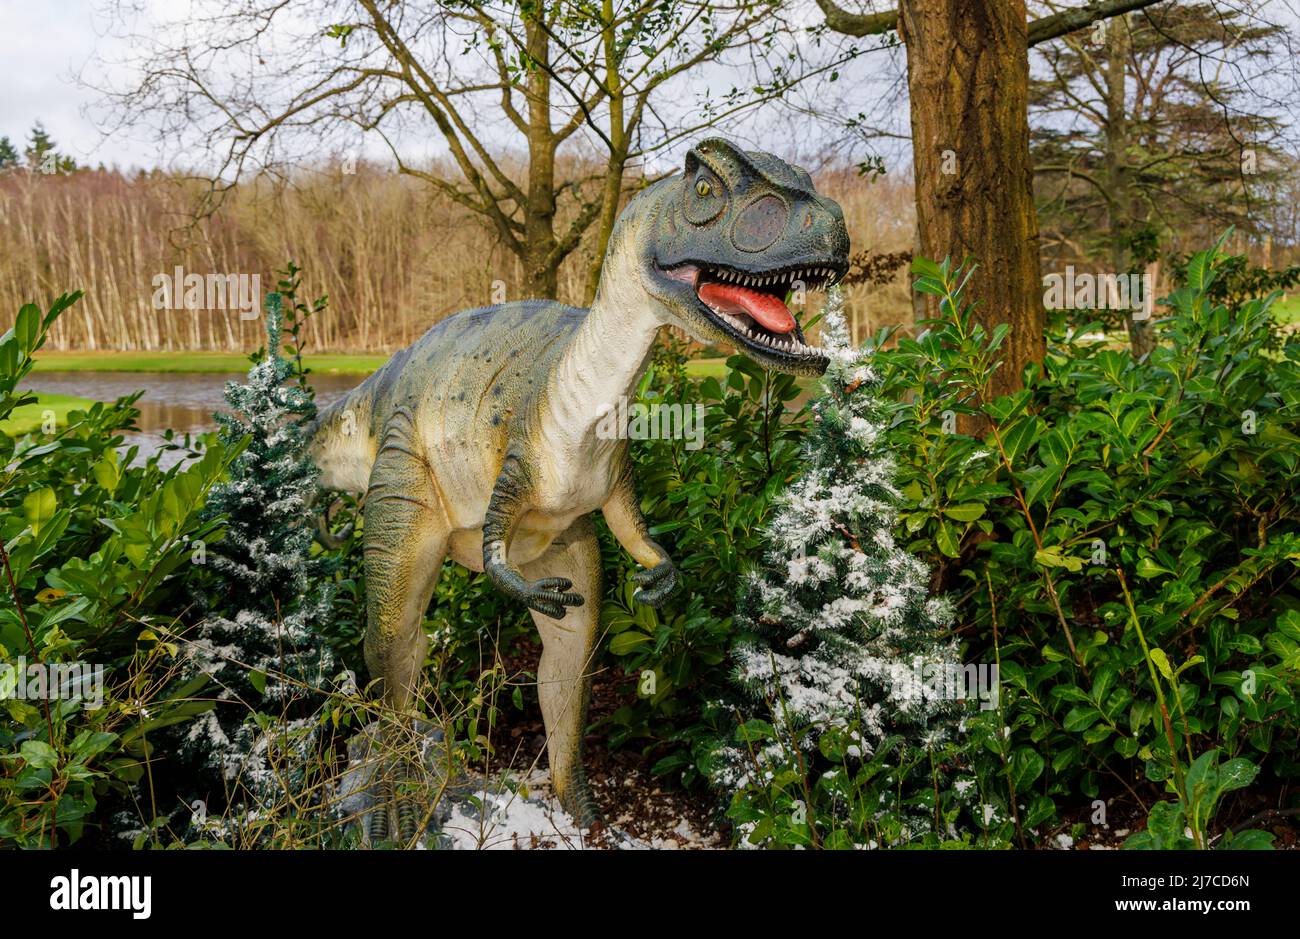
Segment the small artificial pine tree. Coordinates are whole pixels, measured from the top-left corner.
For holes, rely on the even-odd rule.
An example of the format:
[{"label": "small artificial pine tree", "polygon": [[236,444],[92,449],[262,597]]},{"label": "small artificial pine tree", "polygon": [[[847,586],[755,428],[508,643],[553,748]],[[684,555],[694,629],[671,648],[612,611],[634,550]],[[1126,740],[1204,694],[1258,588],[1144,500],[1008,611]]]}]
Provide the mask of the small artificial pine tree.
[{"label": "small artificial pine tree", "polygon": [[848,735],[846,750],[851,757],[868,761],[888,737],[915,755],[949,741],[958,725],[962,706],[926,690],[926,681],[957,666],[956,646],[941,636],[954,614],[948,601],[929,597],[927,566],[896,544],[893,536],[902,497],[893,484],[893,463],[883,444],[888,419],[867,354],[850,347],[840,291],[830,291],[822,331],[830,359],[805,445],[806,472],[778,500],[766,530],[769,548],[758,568],[744,579],[736,613],[742,635],[735,648],[736,680],[750,706],[740,708],[742,719],[771,720],[773,735],[763,740],[742,737],[715,753],[710,777],[721,788],[732,793],[768,787],[786,768],[815,766],[821,736],[834,729]]},{"label": "small artificial pine tree", "polygon": [[[217,414],[222,436],[233,445],[247,436],[248,444],[231,465],[229,481],[215,487],[204,511],[211,517],[225,516],[224,538],[208,551],[213,609],[200,625],[190,649],[190,667],[210,674],[218,689],[216,707],[191,724],[182,749],[217,775],[246,813],[264,810],[295,781],[316,740],[311,716],[319,703],[311,689],[321,688],[333,665],[332,655],[315,631],[328,619],[334,594],[331,560],[312,556],[317,470],[307,455],[304,426],[317,413],[311,389],[298,375],[302,368],[280,354],[284,304],[280,293],[270,293],[266,305],[267,348],[255,358],[245,384],[227,382],[225,397],[231,412]],[[270,720],[253,718],[266,710],[272,712]]]}]

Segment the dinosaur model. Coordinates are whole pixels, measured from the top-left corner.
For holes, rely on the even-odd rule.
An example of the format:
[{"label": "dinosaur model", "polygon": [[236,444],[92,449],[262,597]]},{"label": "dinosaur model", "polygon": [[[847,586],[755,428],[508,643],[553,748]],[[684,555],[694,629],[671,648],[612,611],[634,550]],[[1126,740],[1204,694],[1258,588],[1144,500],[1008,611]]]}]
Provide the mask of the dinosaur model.
[{"label": "dinosaur model", "polygon": [[[544,644],[537,675],[553,787],[563,807],[585,828],[600,820],[582,766],[582,742],[601,604],[602,573],[593,512],[600,510],[617,541],[641,565],[634,600],[658,607],[676,587],[677,573],[665,551],[650,538],[639,508],[626,439],[603,439],[594,428],[615,401],[634,395],[660,329],[674,324],[702,343],[730,343],[764,367],[799,375],[819,376],[828,365],[824,352],[808,345],[784,298],[795,288],[818,289],[845,276],[849,240],[840,206],[817,193],[807,172],[767,153],[745,151],[723,139],[706,139],[689,151],[683,173],[659,181],[637,194],[616,221],[591,309],[532,299],[465,311],[444,319],[318,418],[309,448],[325,489],[364,493],[363,543],[367,590],[366,660],[389,705],[408,707],[425,659],[427,640],[421,625],[445,557],[487,575],[498,589],[528,606]],[[411,837],[406,818],[396,815],[402,838]]]}]

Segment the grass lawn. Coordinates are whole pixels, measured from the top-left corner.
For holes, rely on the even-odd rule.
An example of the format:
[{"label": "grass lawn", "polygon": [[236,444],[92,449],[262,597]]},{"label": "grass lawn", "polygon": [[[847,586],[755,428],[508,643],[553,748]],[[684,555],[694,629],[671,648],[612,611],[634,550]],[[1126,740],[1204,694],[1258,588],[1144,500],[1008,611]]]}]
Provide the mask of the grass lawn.
[{"label": "grass lawn", "polygon": [[1281,322],[1287,322],[1300,323],[1300,294],[1292,294],[1283,299],[1279,299],[1269,310]]},{"label": "grass lawn", "polygon": [[686,364],[687,373],[693,378],[702,379],[711,376],[723,380],[727,375],[726,358],[698,358],[689,360]]},{"label": "grass lawn", "polygon": [[37,401],[14,410],[8,419],[0,422],[0,433],[9,436],[18,436],[38,430],[42,425],[45,410],[53,410],[58,426],[64,426],[67,421],[67,415],[71,410],[89,408],[95,402],[89,399],[66,395],[41,393],[36,395]]},{"label": "grass lawn", "polygon": [[[130,352],[66,352],[42,351],[36,356],[35,369],[41,371],[169,372],[174,373],[244,373],[249,365],[247,355],[240,353]],[[386,362],[390,356],[382,354],[310,354],[305,357],[308,367],[318,373],[368,375]],[[725,358],[692,359],[686,366],[692,377],[726,377]]]},{"label": "grass lawn", "polygon": [[[72,352],[42,351],[36,355],[35,370],[44,371],[168,372],[173,373],[244,373],[250,365],[247,355],[242,353],[132,352]],[[318,373],[368,375],[388,360],[389,356],[381,354],[309,354],[305,356],[307,366]]]}]

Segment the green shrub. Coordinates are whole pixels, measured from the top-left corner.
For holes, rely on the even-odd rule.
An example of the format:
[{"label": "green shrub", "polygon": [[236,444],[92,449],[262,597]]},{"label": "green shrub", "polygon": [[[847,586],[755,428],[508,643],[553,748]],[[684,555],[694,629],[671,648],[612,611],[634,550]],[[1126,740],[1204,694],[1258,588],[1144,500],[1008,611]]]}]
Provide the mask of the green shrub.
[{"label": "green shrub", "polygon": [[[1003,681],[1001,715],[981,715],[985,748],[970,753],[982,780],[995,780],[1006,767],[1006,786],[989,786],[988,798],[1021,829],[1055,825],[1057,811],[1087,814],[1092,799],[1146,798],[1134,776],[1174,791],[1193,754],[1216,750],[1257,763],[1275,783],[1296,778],[1300,719],[1294,691],[1299,666],[1295,569],[1300,562],[1300,501],[1296,473],[1300,459],[1300,346],[1292,343],[1269,357],[1268,307],[1277,294],[1230,303],[1214,299],[1222,262],[1216,248],[1191,258],[1183,285],[1164,301],[1169,314],[1156,325],[1163,343],[1144,361],[1104,345],[1054,339],[1041,375],[1028,374],[1024,391],[992,400],[987,393],[1005,327],[990,335],[975,323],[952,266],[917,262],[918,289],[944,299],[943,314],[923,336],[885,348],[884,335],[875,340],[886,396],[896,402],[891,435],[901,463],[900,482],[914,507],[905,515],[913,549],[937,565],[936,585],[957,592],[968,660],[997,660]],[[1163,673],[1179,675],[1170,715],[1162,715],[1140,632]],[[1125,582],[1133,589],[1133,616],[1122,595]]]},{"label": "green shrub", "polygon": [[809,419],[805,407],[791,408],[801,391],[794,377],[767,372],[743,356],[730,357],[725,385],[712,377],[697,381],[686,376],[684,343],[671,339],[658,347],[640,389],[639,402],[704,405],[704,446],[692,450],[684,439],[640,440],[632,442],[636,481],[652,536],[666,548],[680,571],[682,587],[662,610],[632,602],[634,563],[610,537],[602,538],[607,575],[603,623],[611,656],[632,679],[628,702],[613,715],[607,730],[614,745],[635,741],[659,755],[654,772],[678,774],[688,784],[700,779],[698,766],[732,718],[716,699],[728,687],[736,590],[741,574],[763,549],[762,531],[775,497],[800,471],[800,439]]},{"label": "green shrub", "polygon": [[[999,707],[969,718],[965,746],[946,757],[974,789],[978,844],[1037,843],[1070,826],[1077,838],[1098,815],[1098,801],[1150,807],[1163,791],[1187,801],[1186,779],[1202,756],[1216,750],[1233,767],[1257,766],[1254,787],[1278,788],[1297,777],[1300,712],[1295,692],[1300,664],[1300,600],[1294,574],[1300,559],[1300,347],[1273,329],[1269,297],[1248,296],[1252,280],[1220,281],[1242,263],[1219,255],[1217,246],[1190,259],[1181,286],[1162,302],[1158,349],[1139,362],[1126,350],[1080,340],[1089,327],[1051,337],[1041,372],[1027,374],[1024,391],[995,399],[987,394],[1006,328],[989,333],[977,325],[960,268],[917,261],[917,288],[939,299],[941,313],[916,340],[880,334],[870,342],[890,410],[888,445],[897,459],[906,548],[933,567],[932,589],[956,600],[963,660],[1000,666]],[[709,407],[707,446],[691,452],[679,440],[634,443],[643,510],[684,571],[685,590],[660,614],[632,604],[622,582],[632,565],[608,544],[607,566],[619,574],[605,607],[612,655],[637,685],[612,723],[613,741],[669,742],[657,769],[695,780],[708,732],[735,730],[725,664],[737,634],[732,619],[740,575],[761,555],[760,531],[775,497],[800,470],[798,448],[808,413],[776,404],[796,399],[798,386],[733,357],[728,384],[687,380],[679,371],[681,350],[669,346],[658,354],[642,400],[702,401]],[[1213,805],[1219,815],[1240,814],[1239,791],[1227,787]],[[1167,727],[1151,669],[1171,690]],[[636,694],[649,671],[655,675],[654,695]],[[960,810],[946,795],[940,816]],[[1151,647],[1144,653],[1134,616]],[[776,391],[764,408],[764,382]],[[1132,616],[1121,585],[1132,590]]]},{"label": "green shrub", "polygon": [[[205,497],[235,454],[210,435],[194,446],[191,462],[161,469],[156,455],[137,465],[134,446],[121,454],[122,430],[132,427],[136,414],[131,397],[71,412],[53,435],[0,436],[0,658],[7,665],[0,677],[4,720],[0,726],[0,844],[49,847],[79,839],[87,826],[104,827],[95,812],[106,795],[119,802],[144,792],[137,812],[147,821],[157,813],[147,760],[152,752],[150,733],[191,718],[211,705],[194,697],[204,682],[176,681],[175,646],[165,639],[184,603],[184,578],[209,544],[221,536],[220,523],[200,517]],[[60,297],[43,315],[33,304],[21,308],[14,327],[0,337],[0,421],[33,398],[17,390],[55,319],[80,297],[73,294]],[[24,700],[12,683],[20,657],[26,665],[103,667],[103,681],[81,686],[80,694]]]}]

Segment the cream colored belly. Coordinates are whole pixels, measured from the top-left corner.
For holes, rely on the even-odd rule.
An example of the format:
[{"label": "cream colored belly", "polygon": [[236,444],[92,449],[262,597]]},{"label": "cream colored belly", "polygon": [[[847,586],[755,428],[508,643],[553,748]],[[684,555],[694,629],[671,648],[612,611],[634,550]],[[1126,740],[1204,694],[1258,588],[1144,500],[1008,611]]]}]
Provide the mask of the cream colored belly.
[{"label": "cream colored belly", "polygon": [[[608,500],[615,484],[614,459],[622,442],[596,441],[578,457],[560,461],[553,455],[535,468],[541,505],[526,513],[517,525],[507,552],[507,563],[515,568],[537,559],[580,517],[596,510]],[[474,571],[481,571],[483,567],[482,523],[490,491],[473,500],[477,504],[473,515],[451,521],[456,526],[449,538],[448,554],[458,563]]]},{"label": "cream colored belly", "polygon": [[[570,527],[585,511],[563,516],[542,515],[536,512],[529,512],[517,525],[507,553],[507,564],[516,568],[540,557],[560,535]],[[483,571],[483,535],[481,527],[454,531],[449,538],[448,554],[456,562],[473,571],[479,572]]]}]

